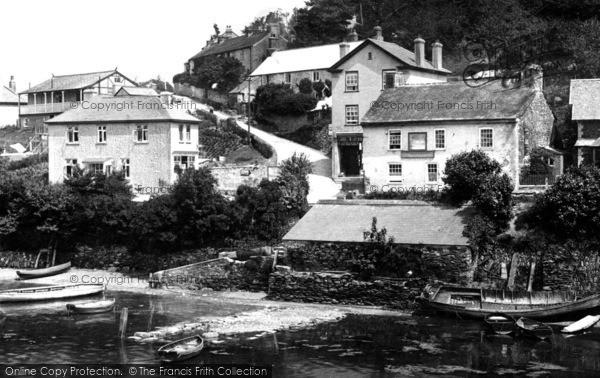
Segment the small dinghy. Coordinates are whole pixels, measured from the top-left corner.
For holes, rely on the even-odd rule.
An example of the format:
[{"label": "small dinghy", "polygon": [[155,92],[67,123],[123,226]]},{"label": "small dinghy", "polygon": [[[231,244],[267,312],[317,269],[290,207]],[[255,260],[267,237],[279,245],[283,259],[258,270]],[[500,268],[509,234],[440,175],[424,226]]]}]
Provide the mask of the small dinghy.
[{"label": "small dinghy", "polygon": [[32,279],[51,276],[63,273],[67,271],[71,268],[71,261],[63,264],[47,268],[39,269],[33,269],[17,271],[16,273],[21,280]]},{"label": "small dinghy", "polygon": [[200,353],[204,346],[204,340],[199,336],[192,336],[165,345],[158,349],[158,353],[161,357],[161,362],[172,362],[184,360],[197,356]]},{"label": "small dinghy", "polygon": [[75,297],[92,295],[102,293],[105,289],[105,285],[101,284],[71,284],[69,285],[60,285],[40,287],[35,287],[5,290],[0,291],[0,303],[11,302],[26,302],[50,300],[56,300]]},{"label": "small dinghy", "polygon": [[485,317],[484,321],[493,332],[499,335],[509,335],[515,333],[518,329],[516,322],[514,318],[508,315],[501,313],[493,313],[495,314],[490,314]]},{"label": "small dinghy", "polygon": [[535,338],[542,340],[544,340],[554,334],[551,327],[544,323],[540,322],[530,319],[521,317],[515,323],[519,329],[519,334],[523,336]]},{"label": "small dinghy", "polygon": [[595,325],[600,319],[600,315],[589,315],[573,323],[568,326],[563,328],[562,331],[564,333],[573,333],[585,331]]},{"label": "small dinghy", "polygon": [[111,311],[114,309],[115,301],[114,297],[112,299],[93,301],[77,304],[70,303],[66,305],[67,310],[72,313],[83,314],[93,314]]}]

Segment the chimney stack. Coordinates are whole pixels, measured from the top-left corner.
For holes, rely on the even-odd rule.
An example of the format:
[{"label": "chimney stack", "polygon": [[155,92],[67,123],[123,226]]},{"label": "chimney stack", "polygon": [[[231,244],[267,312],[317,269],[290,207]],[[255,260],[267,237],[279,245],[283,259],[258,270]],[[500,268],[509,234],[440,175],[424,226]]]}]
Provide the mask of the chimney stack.
[{"label": "chimney stack", "polygon": [[340,59],[347,55],[348,54],[350,45],[348,43],[344,42],[343,42],[339,44],[340,50]]},{"label": "chimney stack", "polygon": [[9,89],[16,93],[16,83],[14,79],[14,76],[11,75],[9,83]]},{"label": "chimney stack", "polygon": [[170,104],[170,100],[172,93],[170,92],[164,91],[160,93],[160,99],[162,103],[166,105]]},{"label": "chimney stack", "polygon": [[228,38],[232,38],[234,33],[233,32],[231,25],[227,25],[225,33],[225,36]]},{"label": "chimney stack", "polygon": [[278,38],[280,33],[280,28],[279,23],[275,22],[269,24],[270,31],[271,37]]},{"label": "chimney stack", "polygon": [[349,34],[347,38],[348,42],[354,42],[358,41],[358,35],[355,31],[354,28],[350,34]]},{"label": "chimney stack", "polygon": [[384,39],[382,35],[382,28],[380,26],[376,26],[374,29],[374,30],[376,33],[374,39],[380,41],[384,41]]},{"label": "chimney stack", "polygon": [[436,42],[432,44],[432,62],[435,69],[442,69],[442,49],[443,45],[437,40]]},{"label": "chimney stack", "polygon": [[424,48],[425,42],[419,35],[414,41],[414,47],[415,61],[417,66],[419,67],[423,67],[425,60],[425,55]]},{"label": "chimney stack", "polygon": [[85,101],[89,101],[96,95],[96,91],[94,89],[90,88],[83,90],[83,100]]}]

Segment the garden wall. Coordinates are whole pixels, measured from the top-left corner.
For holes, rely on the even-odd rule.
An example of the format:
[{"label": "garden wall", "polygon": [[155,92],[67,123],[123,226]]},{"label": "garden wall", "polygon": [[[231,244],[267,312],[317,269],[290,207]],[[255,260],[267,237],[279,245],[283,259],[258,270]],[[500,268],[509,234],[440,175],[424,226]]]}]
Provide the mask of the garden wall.
[{"label": "garden wall", "polygon": [[191,97],[198,99],[206,99],[224,104],[228,104],[228,94],[219,92],[209,89],[197,88],[188,84],[174,83],[174,90],[175,94],[184,96]]},{"label": "garden wall", "polygon": [[581,292],[591,292],[596,293],[600,292],[600,256],[594,252],[582,253],[576,250],[565,248],[554,248],[550,251],[546,251],[543,256],[542,264],[543,268],[542,277],[543,286],[552,290],[573,290]]},{"label": "garden wall", "polygon": [[280,267],[276,273],[271,274],[267,299],[300,302],[312,302],[328,304],[383,306],[395,309],[416,309],[416,301],[428,281],[422,278],[390,280],[381,278],[370,281],[359,281],[354,279],[352,274],[342,273],[292,272]]},{"label": "garden wall", "polygon": [[262,179],[274,180],[279,174],[279,167],[275,166],[250,165],[248,166],[231,166],[211,167],[211,172],[218,182],[218,186],[219,190],[235,193],[240,185],[245,185],[257,187]]},{"label": "garden wall", "polygon": [[204,288],[208,288],[219,291],[230,289],[235,289],[251,291],[266,291],[268,287],[268,280],[269,274],[273,261],[271,257],[255,256],[246,261],[238,261],[225,257],[152,273],[151,282],[155,282],[165,287],[178,287],[191,290],[200,290]]}]

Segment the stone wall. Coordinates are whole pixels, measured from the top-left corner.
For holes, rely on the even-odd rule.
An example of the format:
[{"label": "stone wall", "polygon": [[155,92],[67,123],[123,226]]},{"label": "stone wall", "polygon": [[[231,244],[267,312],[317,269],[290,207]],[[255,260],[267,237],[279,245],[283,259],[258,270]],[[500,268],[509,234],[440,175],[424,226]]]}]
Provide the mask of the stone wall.
[{"label": "stone wall", "polygon": [[270,274],[268,299],[301,302],[311,302],[331,304],[382,306],[397,309],[415,309],[416,301],[427,282],[423,279],[401,279],[397,280],[383,279],[376,279],[370,282],[355,280],[352,274],[344,273],[291,272],[279,266],[277,273]]},{"label": "stone wall", "polygon": [[267,291],[269,274],[272,264],[272,257],[255,256],[246,261],[238,261],[225,257],[179,267],[153,273],[151,281],[156,282],[165,287],[178,287],[191,290],[200,290],[206,288],[219,291],[230,289],[235,289],[251,291]]},{"label": "stone wall", "polygon": [[228,104],[228,94],[219,92],[209,89],[197,88],[188,84],[174,83],[174,90],[175,94],[200,99],[206,99],[224,104]]},{"label": "stone wall", "polygon": [[245,185],[257,187],[262,179],[274,180],[279,174],[279,167],[275,166],[250,165],[248,166],[229,166],[212,167],[210,168],[213,175],[217,180],[219,190],[235,192],[240,185]]},{"label": "stone wall", "polygon": [[542,278],[543,286],[548,289],[557,290],[573,290],[583,292],[600,292],[600,257],[596,252],[584,253],[568,248],[553,248],[553,250],[545,252],[542,262]]}]

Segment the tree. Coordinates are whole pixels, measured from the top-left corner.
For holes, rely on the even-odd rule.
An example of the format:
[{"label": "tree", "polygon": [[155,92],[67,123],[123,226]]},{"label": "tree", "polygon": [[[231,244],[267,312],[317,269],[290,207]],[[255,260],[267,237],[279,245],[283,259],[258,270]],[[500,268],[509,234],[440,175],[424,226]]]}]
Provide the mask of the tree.
[{"label": "tree", "polygon": [[542,232],[552,239],[564,240],[569,239],[582,239],[599,240],[600,230],[600,168],[593,166],[582,166],[569,169],[564,175],[559,177],[555,184],[542,194],[536,196],[533,205],[518,218],[516,224],[519,229],[524,229],[534,232]]},{"label": "tree", "polygon": [[235,200],[240,209],[243,209],[243,218],[247,234],[255,236],[260,239],[271,241],[279,241],[283,235],[283,231],[287,224],[289,218],[289,210],[285,201],[281,183],[277,181],[270,181],[264,178],[256,188],[243,185],[238,188]]},{"label": "tree", "polygon": [[[239,84],[246,73],[246,69],[240,61],[233,57],[226,57],[211,55],[197,60],[197,64],[194,70],[194,75],[190,78],[191,84],[202,88],[211,89],[216,84],[215,90],[226,93]],[[176,79],[181,80],[182,76]]]},{"label": "tree", "polygon": [[267,116],[271,114],[284,116],[289,115],[301,115],[314,108],[318,101],[314,96],[300,93],[294,93],[292,89],[286,84],[278,84],[270,83],[257,88],[254,102],[256,105],[258,116]]},{"label": "tree", "polygon": [[294,153],[290,158],[283,161],[280,166],[280,172],[278,180],[282,187],[285,195],[285,205],[292,214],[302,217],[308,209],[307,196],[310,188],[308,180],[308,175],[312,173],[312,165],[307,156],[303,154],[298,154]]},{"label": "tree", "polygon": [[308,0],[305,7],[296,10],[292,20],[295,36],[295,41],[291,44],[294,48],[301,47],[315,46],[325,44],[339,43],[347,36],[349,21],[354,16],[354,6],[343,0]]},{"label": "tree", "polygon": [[299,91],[303,94],[312,95],[313,91],[313,85],[312,81],[308,78],[304,78],[297,84]]},{"label": "tree", "polygon": [[280,36],[289,41],[289,35],[287,25],[287,19],[289,15],[289,12],[283,12],[282,9],[277,9],[276,11],[272,11],[265,15],[266,16],[257,17],[248,25],[244,28],[243,32],[246,34],[255,31],[263,31],[268,30],[269,25],[275,23],[279,24]]}]

